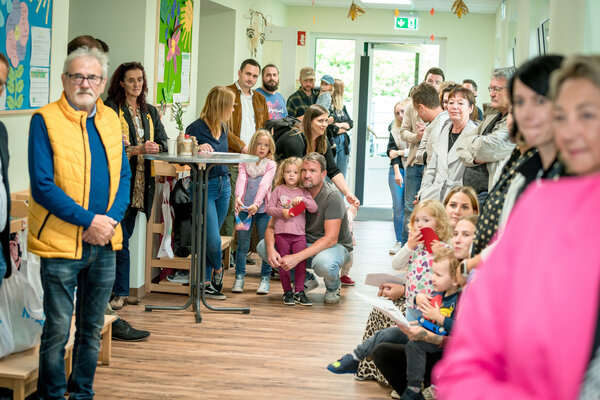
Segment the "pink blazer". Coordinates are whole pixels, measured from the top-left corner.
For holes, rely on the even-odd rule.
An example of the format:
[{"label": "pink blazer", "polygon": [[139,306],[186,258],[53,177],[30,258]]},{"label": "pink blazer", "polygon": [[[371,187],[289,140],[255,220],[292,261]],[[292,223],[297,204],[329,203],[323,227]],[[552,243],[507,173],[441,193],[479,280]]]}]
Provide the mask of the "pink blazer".
[{"label": "pink blazer", "polygon": [[532,184],[515,207],[502,236],[463,297],[460,311],[442,361],[435,367],[434,378],[438,386],[439,399],[501,399],[562,400],[577,399],[590,356],[596,326],[600,281],[600,173],[589,177],[565,178],[555,182],[545,182],[541,185]]}]

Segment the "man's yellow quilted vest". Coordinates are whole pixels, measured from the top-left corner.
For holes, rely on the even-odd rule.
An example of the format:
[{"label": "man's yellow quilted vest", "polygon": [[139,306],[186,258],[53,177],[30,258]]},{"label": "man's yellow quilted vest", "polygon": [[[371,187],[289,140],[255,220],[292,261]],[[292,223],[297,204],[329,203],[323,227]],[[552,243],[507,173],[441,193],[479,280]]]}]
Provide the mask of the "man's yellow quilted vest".
[{"label": "man's yellow quilted vest", "polygon": [[[67,101],[64,91],[60,99],[41,108],[36,112],[43,117],[53,152],[54,174],[54,183],[79,205],[87,209],[89,204],[91,160],[86,122],[87,112],[74,110]],[[30,197],[29,210],[29,218],[28,249],[41,257],[52,258],[81,259],[82,253],[82,239],[83,227],[74,225],[58,218]],[[123,145],[119,118],[113,110],[103,104],[99,98],[96,104],[97,110],[94,120],[106,152],[110,178],[108,210],[114,202],[119,184],[122,160]],[[116,233],[111,240],[112,249],[116,251],[122,249],[122,233],[120,223],[116,228]]]}]

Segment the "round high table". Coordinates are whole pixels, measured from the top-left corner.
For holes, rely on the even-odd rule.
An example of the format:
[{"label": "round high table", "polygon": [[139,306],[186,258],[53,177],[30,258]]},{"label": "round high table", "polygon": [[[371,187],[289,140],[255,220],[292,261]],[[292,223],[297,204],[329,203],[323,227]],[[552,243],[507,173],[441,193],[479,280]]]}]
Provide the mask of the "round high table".
[{"label": "round high table", "polygon": [[207,209],[207,195],[208,175],[213,166],[217,165],[245,163],[254,161],[258,161],[258,157],[252,155],[232,153],[200,153],[194,156],[171,156],[165,152],[156,154],[145,154],[144,158],[150,160],[164,161],[170,163],[187,165],[191,168],[192,198],[192,231],[190,277],[190,298],[184,306],[161,306],[145,305],[145,311],[160,310],[184,310],[193,305],[197,324],[201,322],[200,300],[208,310],[214,311],[250,313],[250,307],[233,308],[229,307],[213,307],[206,302],[204,281],[206,281],[205,273],[206,261],[206,240],[207,236],[205,220]]}]

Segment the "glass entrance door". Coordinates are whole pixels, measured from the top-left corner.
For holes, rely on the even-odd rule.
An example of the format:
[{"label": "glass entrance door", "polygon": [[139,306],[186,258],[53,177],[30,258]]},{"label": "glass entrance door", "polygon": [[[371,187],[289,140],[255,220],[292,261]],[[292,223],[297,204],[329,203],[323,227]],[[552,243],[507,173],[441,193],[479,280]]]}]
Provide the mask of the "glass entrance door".
[{"label": "glass entrance door", "polygon": [[392,204],[391,194],[388,185],[389,161],[386,152],[389,136],[388,128],[394,117],[393,110],[395,104],[408,97],[409,90],[419,82],[419,78],[429,67],[438,65],[439,51],[439,45],[426,45],[381,43],[369,43],[367,47],[367,54],[369,58],[369,92],[367,116],[367,130],[364,156],[364,194],[363,202],[364,206],[389,208]]}]

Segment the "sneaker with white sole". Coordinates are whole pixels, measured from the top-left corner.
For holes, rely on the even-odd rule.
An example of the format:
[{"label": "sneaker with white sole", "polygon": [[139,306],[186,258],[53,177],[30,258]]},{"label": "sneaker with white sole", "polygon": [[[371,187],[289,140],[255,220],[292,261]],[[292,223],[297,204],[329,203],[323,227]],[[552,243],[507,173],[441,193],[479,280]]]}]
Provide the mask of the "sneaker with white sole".
[{"label": "sneaker with white sole", "polygon": [[213,273],[211,281],[212,286],[219,292],[221,292],[223,288],[223,268],[221,268],[221,272],[217,273],[216,271],[213,271]]},{"label": "sneaker with white sole", "polygon": [[391,255],[395,255],[402,247],[402,243],[397,241],[394,245],[389,251],[390,256]]},{"label": "sneaker with white sole", "polygon": [[327,304],[334,304],[339,303],[340,299],[340,290],[339,288],[334,291],[326,291],[324,297],[324,302]]},{"label": "sneaker with white sole", "polygon": [[300,292],[294,294],[294,300],[296,304],[299,304],[305,306],[312,306],[312,302],[310,300],[306,295],[304,291],[300,291]]},{"label": "sneaker with white sole", "polygon": [[341,285],[344,286],[354,286],[356,282],[352,280],[349,276],[345,275],[340,277]]},{"label": "sneaker with white sole", "polygon": [[304,287],[304,291],[307,292],[309,292],[319,287],[319,283],[315,275],[311,275],[311,278],[307,279],[305,279]]},{"label": "sneaker with white sole", "polygon": [[266,276],[268,277],[261,277],[261,279],[258,287],[256,293],[262,295],[267,294],[269,293],[270,285],[270,277]]},{"label": "sneaker with white sole", "polygon": [[173,274],[167,275],[166,279],[168,280],[166,281],[184,284],[189,284],[190,276],[189,270],[178,270]]},{"label": "sneaker with white sole", "polygon": [[216,289],[211,283],[207,283],[206,285],[205,283],[205,297],[207,298],[219,300],[225,300],[227,296],[220,291]]},{"label": "sneaker with white sole", "polygon": [[286,305],[291,306],[295,305],[295,301],[294,294],[291,290],[287,291],[283,294],[283,303]]},{"label": "sneaker with white sole", "polygon": [[236,275],[236,277],[233,286],[231,290],[232,293],[243,293],[244,283],[245,280],[243,275]]}]

